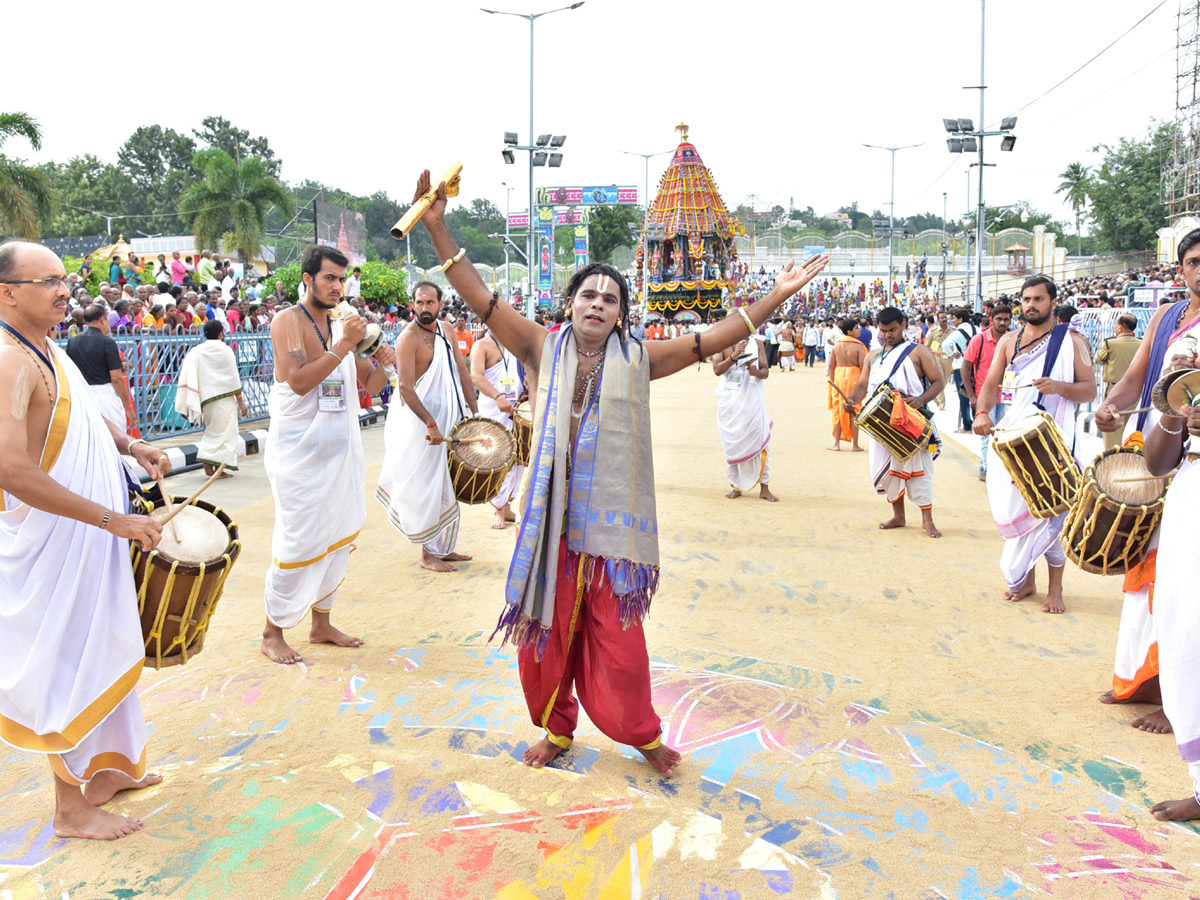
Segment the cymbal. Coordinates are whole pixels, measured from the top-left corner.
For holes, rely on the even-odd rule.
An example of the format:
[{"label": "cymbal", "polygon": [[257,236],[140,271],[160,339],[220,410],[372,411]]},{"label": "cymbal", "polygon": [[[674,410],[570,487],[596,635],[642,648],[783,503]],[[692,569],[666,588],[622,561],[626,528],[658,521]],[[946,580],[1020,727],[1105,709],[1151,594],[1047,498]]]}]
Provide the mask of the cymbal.
[{"label": "cymbal", "polygon": [[1163,414],[1178,417],[1183,415],[1181,406],[1194,406],[1200,398],[1200,369],[1177,369],[1163,375],[1152,389],[1152,400],[1154,407]]}]

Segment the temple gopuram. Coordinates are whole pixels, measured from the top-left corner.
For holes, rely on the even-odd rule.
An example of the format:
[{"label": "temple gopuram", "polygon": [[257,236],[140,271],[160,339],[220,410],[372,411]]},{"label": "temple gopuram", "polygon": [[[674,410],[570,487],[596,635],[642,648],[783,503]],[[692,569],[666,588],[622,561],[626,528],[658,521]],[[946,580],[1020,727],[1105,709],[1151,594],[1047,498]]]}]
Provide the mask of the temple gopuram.
[{"label": "temple gopuram", "polygon": [[681,133],[681,142],[660,182],[658,192],[648,211],[645,242],[637,257],[639,290],[644,270],[648,289],[644,292],[647,314],[680,321],[707,321],[714,312],[721,310],[723,293],[734,288],[740,274],[734,237],[745,229],[729,215],[712,177],[693,144],[688,141],[688,127],[682,123],[675,129]]}]

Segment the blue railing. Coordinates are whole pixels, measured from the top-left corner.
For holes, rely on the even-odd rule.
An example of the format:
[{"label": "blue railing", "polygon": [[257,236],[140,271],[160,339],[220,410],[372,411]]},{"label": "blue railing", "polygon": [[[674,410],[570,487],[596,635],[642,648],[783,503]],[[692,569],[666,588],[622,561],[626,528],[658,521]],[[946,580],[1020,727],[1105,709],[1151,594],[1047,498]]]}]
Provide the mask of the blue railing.
[{"label": "blue railing", "polygon": [[[204,341],[203,334],[129,333],[114,332],[112,336],[121,352],[140,435],[149,440],[203,431],[203,425],[192,423],[175,411],[175,400],[182,360],[190,349]],[[269,332],[239,332],[226,335],[225,340],[234,352],[243,386],[243,394],[250,413],[242,421],[268,418],[268,391],[274,378],[274,358]],[[385,340],[394,342],[397,328],[385,328]],[[64,338],[58,343],[65,348],[67,342]]]}]

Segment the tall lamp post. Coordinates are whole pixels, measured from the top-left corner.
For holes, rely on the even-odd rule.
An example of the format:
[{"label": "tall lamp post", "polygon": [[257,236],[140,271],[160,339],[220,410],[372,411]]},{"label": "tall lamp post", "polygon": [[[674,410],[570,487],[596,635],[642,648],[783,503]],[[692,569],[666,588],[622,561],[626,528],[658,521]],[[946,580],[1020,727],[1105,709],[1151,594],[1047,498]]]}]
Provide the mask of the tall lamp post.
[{"label": "tall lamp post", "polygon": [[511,304],[512,297],[511,293],[510,272],[510,250],[509,246],[511,242],[509,219],[511,215],[511,196],[512,186],[509,186],[506,181],[501,181],[506,190],[505,240],[505,302]]},{"label": "tall lamp post", "polygon": [[980,93],[979,130],[975,129],[973,120],[966,118],[943,118],[945,130],[952,135],[946,142],[950,153],[978,153],[977,165],[980,169],[978,180],[978,201],[976,209],[976,290],[974,306],[975,312],[982,312],[983,243],[985,208],[983,190],[983,177],[985,165],[984,158],[984,138],[990,136],[1002,136],[1001,151],[1010,151],[1015,147],[1016,136],[1011,133],[1017,122],[1016,116],[1002,118],[999,131],[986,131],[984,125],[985,71],[986,19],[986,0],[981,0],[981,28],[980,81],[978,85],[964,87],[964,89],[977,89]]},{"label": "tall lamp post", "polygon": [[647,255],[648,251],[647,230],[649,222],[649,213],[650,201],[648,189],[648,166],[650,158],[672,152],[672,150],[649,153],[642,153],[630,151],[619,151],[624,154],[642,157],[645,162],[645,183],[643,199],[644,205],[644,213],[642,231],[642,242],[643,254],[642,269],[643,299],[647,290]]},{"label": "tall lamp post", "polygon": [[[579,0],[571,5],[537,13],[520,13],[480,8],[483,12],[495,15],[505,15],[528,19],[530,27],[529,102],[529,131],[528,146],[516,147],[516,135],[510,142],[506,133],[505,142],[511,149],[504,150],[506,162],[511,163],[512,149],[529,150],[529,176],[529,232],[527,236],[527,261],[529,265],[530,288],[526,302],[526,315],[532,319],[536,300],[534,295],[532,265],[536,255],[535,198],[533,174],[535,155],[539,149],[542,163],[546,162],[546,148],[551,136],[543,135],[545,141],[539,139],[535,147],[534,122],[534,23],[539,18],[560,11],[574,10],[584,5],[584,0]],[[553,136],[559,143],[550,145],[559,148],[566,139],[561,136]],[[561,163],[561,154],[554,154],[559,161],[550,160],[553,166]]]},{"label": "tall lamp post", "polygon": [[893,301],[892,288],[893,282],[893,240],[895,227],[894,222],[895,152],[904,149],[909,149],[922,146],[922,144],[907,145],[896,147],[890,147],[867,144],[863,144],[864,147],[889,151],[891,155],[891,186],[889,206],[889,224],[888,233],[889,245],[887,295],[889,306]]}]

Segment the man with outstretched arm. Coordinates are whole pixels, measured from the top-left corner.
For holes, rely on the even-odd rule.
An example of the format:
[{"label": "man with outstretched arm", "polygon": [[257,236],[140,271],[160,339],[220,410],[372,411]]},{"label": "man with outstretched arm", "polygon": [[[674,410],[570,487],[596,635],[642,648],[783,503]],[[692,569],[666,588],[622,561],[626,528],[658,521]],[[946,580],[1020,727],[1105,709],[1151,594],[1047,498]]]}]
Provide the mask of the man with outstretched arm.
[{"label": "man with outstretched arm", "polygon": [[[540,768],[571,745],[580,702],[598,728],[615,741],[636,747],[659,774],[670,777],[681,756],[663,743],[660,722],[652,704],[648,655],[642,625],[659,582],[659,557],[649,410],[649,381],[671,375],[752,335],[790,297],[826,266],[827,256],[815,257],[799,267],[789,261],[766,298],[713,325],[708,331],[645,344],[620,339],[629,314],[629,288],[622,276],[607,264],[593,264],[576,271],[565,292],[573,317],[553,334],[498,301],[460,251],[444,224],[445,192],[441,185],[423,219],[452,286],[524,366],[534,407],[532,451],[517,541],[505,587],[505,607],[496,630],[517,646],[520,678],[531,718],[547,735],[524,754],[525,764]],[[426,194],[430,184],[428,170],[418,180],[417,197]]]}]

